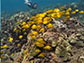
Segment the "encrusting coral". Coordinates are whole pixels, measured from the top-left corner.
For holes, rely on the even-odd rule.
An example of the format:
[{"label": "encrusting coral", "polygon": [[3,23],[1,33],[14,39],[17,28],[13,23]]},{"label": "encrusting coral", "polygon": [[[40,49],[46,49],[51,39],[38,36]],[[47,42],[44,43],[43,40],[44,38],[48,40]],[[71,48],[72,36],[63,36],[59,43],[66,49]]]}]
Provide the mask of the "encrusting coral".
[{"label": "encrusting coral", "polygon": [[[14,29],[14,34],[12,34],[12,37],[9,37],[9,42],[15,42],[13,41],[17,40],[21,41],[21,43],[17,42],[16,43],[18,47],[21,47],[22,46],[20,54],[22,59],[23,59],[23,60],[17,61],[14,59],[14,62],[18,62],[19,63],[19,62],[23,63],[23,61],[24,59],[26,62],[30,63],[34,63],[32,62],[38,63],[36,62],[42,63],[46,63],[44,62],[51,63],[57,63],[65,61],[70,60],[70,56],[73,55],[72,51],[73,45],[77,47],[84,47],[84,29],[77,19],[78,18],[73,18],[71,17],[77,14],[84,14],[84,11],[80,11],[77,9],[74,10],[74,11],[70,8],[66,9],[68,10],[64,10],[63,11],[64,7],[61,7],[61,10],[57,8],[53,9],[54,10],[49,10],[43,13],[37,14],[35,15],[37,16],[32,16],[31,18],[26,21],[19,23],[19,25],[15,28]],[[8,48],[8,46],[7,45],[3,46],[5,45],[1,46],[1,48]],[[24,46],[21,40],[25,40],[26,39]],[[15,23],[18,24],[18,23],[19,22]],[[17,58],[19,59],[18,56]]]}]

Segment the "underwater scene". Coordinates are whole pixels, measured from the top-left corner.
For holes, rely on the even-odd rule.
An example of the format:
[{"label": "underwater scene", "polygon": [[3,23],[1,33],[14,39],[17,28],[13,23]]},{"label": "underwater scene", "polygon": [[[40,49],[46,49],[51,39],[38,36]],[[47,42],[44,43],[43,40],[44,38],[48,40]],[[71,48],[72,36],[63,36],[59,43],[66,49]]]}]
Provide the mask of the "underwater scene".
[{"label": "underwater scene", "polygon": [[0,63],[84,63],[84,0],[0,0],[0,41]]}]

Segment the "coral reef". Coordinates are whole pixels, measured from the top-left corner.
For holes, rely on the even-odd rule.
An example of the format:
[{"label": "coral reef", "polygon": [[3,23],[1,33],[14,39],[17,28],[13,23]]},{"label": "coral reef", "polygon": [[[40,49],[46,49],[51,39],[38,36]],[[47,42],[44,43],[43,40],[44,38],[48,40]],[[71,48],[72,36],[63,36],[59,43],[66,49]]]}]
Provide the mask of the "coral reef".
[{"label": "coral reef", "polygon": [[[17,21],[15,25],[16,25],[15,27],[10,30],[9,29],[10,34],[8,40],[7,38],[8,44],[3,44],[2,42],[1,49],[2,47],[1,54],[2,62],[7,63],[74,63],[72,62],[76,63],[80,62],[83,63],[84,58],[83,57],[84,53],[81,51],[80,53],[76,52],[76,50],[79,51],[77,48],[82,49],[80,50],[84,50],[84,26],[82,26],[80,22],[75,15],[80,14],[84,14],[84,11],[79,11],[79,9],[72,10],[72,8],[68,8],[66,11],[63,6],[62,8],[61,6],[61,9],[56,8],[51,10],[49,10],[43,13],[37,14],[36,15],[29,18],[28,16],[19,15],[19,18],[21,19],[16,20]],[[77,56],[78,57],[72,60],[75,56],[74,55],[80,54],[81,52],[81,55]],[[8,59],[8,61],[11,61],[9,62],[4,62],[4,60],[5,60]],[[11,46],[15,46],[13,47],[11,49]],[[16,14],[16,19],[17,19],[17,15]],[[10,46],[7,45],[10,44]],[[5,52],[3,51],[6,50]],[[15,21],[15,17],[14,19]],[[10,49],[10,53],[9,51]]]},{"label": "coral reef", "polygon": [[[84,28],[82,28],[82,25],[81,27],[79,21],[75,18],[71,18],[66,22],[68,23],[64,24],[66,26],[61,26],[63,22],[61,24],[61,21],[52,20],[59,23],[59,21],[61,25],[54,23],[56,25],[55,28],[51,29],[46,29],[48,30],[41,35],[40,33],[40,36],[37,37],[40,39],[37,40],[44,41],[43,40],[47,43],[44,47],[42,44],[36,46],[39,46],[37,47],[34,45],[30,45],[34,43],[34,41],[28,37],[28,39],[27,43],[23,46],[21,51],[20,53],[25,55],[23,55],[22,59],[23,57],[24,60],[21,61],[24,62],[25,59],[26,61],[27,62],[31,63],[32,61],[36,63],[38,62],[40,63],[44,62],[42,63],[58,63],[62,62],[60,63],[71,61],[71,57],[75,56],[74,55],[74,52],[71,51],[76,47],[79,48],[84,47]],[[27,48],[28,53],[24,54],[24,51],[26,50]],[[41,49],[42,47],[45,49]],[[43,37],[41,38],[38,37]],[[41,48],[37,48],[40,47],[41,47]],[[76,61],[79,59],[75,60]],[[43,43],[45,42],[41,42]]]}]

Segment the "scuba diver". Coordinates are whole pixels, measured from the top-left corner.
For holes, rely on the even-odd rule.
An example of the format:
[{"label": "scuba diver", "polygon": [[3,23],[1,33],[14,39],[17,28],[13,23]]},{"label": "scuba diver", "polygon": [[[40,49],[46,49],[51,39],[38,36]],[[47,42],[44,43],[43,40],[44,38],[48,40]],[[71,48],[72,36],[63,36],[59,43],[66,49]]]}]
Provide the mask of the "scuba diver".
[{"label": "scuba diver", "polygon": [[25,0],[25,4],[31,8],[33,9],[37,9],[37,3],[32,3],[31,1],[27,0]]}]

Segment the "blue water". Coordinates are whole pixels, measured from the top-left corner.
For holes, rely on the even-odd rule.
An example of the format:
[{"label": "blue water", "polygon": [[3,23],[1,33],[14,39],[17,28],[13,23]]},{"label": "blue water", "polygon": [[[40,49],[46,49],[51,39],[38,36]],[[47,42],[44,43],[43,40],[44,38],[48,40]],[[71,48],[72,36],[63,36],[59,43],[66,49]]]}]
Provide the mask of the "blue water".
[{"label": "blue water", "polygon": [[[0,11],[11,12],[21,10],[23,10],[29,8],[25,5],[24,0],[2,0],[1,2],[1,6],[2,10]],[[73,2],[77,2],[77,0],[31,0],[32,2],[36,2],[38,5],[38,9],[43,8],[41,7],[51,6],[49,5],[53,6],[54,4],[54,6],[58,3],[62,4],[61,5]]]}]

